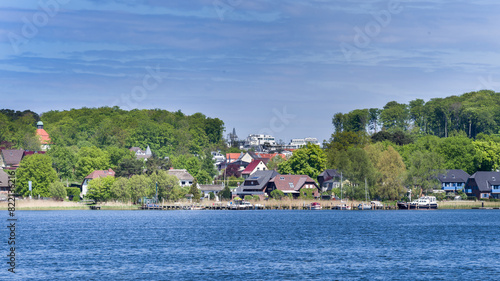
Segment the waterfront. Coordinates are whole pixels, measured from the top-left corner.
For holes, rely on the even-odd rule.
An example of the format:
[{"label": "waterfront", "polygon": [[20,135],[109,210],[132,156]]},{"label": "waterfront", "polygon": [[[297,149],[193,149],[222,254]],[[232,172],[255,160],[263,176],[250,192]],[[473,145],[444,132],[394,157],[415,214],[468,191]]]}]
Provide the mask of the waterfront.
[{"label": "waterfront", "polygon": [[[114,280],[136,279],[143,280],[340,280],[430,279],[495,280],[500,272],[500,210],[381,211],[359,212],[343,211],[127,211],[17,211],[17,277],[23,279],[68,280],[100,280],[109,277]],[[2,228],[0,236],[7,238],[7,231]],[[8,269],[3,264],[1,277]],[[7,219],[7,212],[0,213]]]}]

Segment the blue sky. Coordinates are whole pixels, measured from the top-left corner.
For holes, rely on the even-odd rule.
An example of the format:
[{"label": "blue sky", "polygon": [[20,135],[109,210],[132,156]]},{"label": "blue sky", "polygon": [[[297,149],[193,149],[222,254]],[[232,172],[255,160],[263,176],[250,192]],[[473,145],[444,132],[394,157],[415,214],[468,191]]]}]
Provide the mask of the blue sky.
[{"label": "blue sky", "polygon": [[382,107],[389,101],[407,102],[417,98],[427,100],[483,89],[500,90],[500,1],[328,1],[324,0],[298,1],[219,0],[177,1],[145,0],[141,1],[109,0],[42,0],[38,1],[1,1],[0,6],[0,107],[21,110],[30,109],[38,113],[84,107],[119,106],[124,109],[141,108],[158,108],[190,114],[197,112],[224,120],[228,131],[235,127],[240,138],[252,133],[269,133],[288,143],[291,138],[316,137],[321,140],[328,139],[333,131],[331,119],[334,114],[360,108]]}]

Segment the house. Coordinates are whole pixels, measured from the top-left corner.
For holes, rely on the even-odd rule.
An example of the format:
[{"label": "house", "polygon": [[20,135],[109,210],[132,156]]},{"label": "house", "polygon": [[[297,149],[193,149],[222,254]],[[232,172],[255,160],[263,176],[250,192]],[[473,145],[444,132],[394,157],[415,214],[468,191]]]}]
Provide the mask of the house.
[{"label": "house", "polygon": [[186,169],[175,169],[171,168],[171,169],[167,171],[168,174],[173,175],[177,177],[179,181],[179,183],[181,187],[190,186],[193,184],[194,178],[192,175],[188,173]]},{"label": "house", "polygon": [[217,166],[221,163],[225,161],[226,159],[224,155],[219,152],[221,151],[211,151],[212,159],[215,163],[215,166]]},{"label": "house", "polygon": [[467,181],[465,185],[465,193],[469,196],[474,196],[480,199],[486,199],[491,198],[500,199],[500,172],[478,171],[470,177]]},{"label": "house", "polygon": [[258,171],[254,173],[243,182],[243,185],[239,186],[233,193],[233,195],[237,195],[242,198],[246,195],[259,195],[260,197],[264,197],[267,195],[265,192],[269,182],[271,179],[278,175],[278,172],[271,170],[266,170],[264,171]]},{"label": "house", "polygon": [[6,193],[10,191],[9,182],[9,177],[7,173],[1,169],[0,170],[0,193]]},{"label": "house", "polygon": [[36,134],[38,137],[40,141],[41,147],[39,148],[43,151],[45,151],[49,149],[50,147],[51,139],[49,135],[43,128],[43,123],[42,121],[38,121],[37,123],[37,127]]},{"label": "house", "polygon": [[199,189],[201,193],[202,196],[200,196],[208,199],[209,197],[210,192],[213,192],[216,197],[217,201],[219,198],[218,194],[223,191],[224,187],[224,185],[223,184],[219,184],[215,185],[211,184],[213,185],[199,185]]},{"label": "house", "polygon": [[266,193],[268,194],[277,189],[282,191],[285,195],[292,194],[293,198],[298,198],[301,194],[305,196],[306,194],[305,189],[313,189],[312,193],[313,197],[318,198],[320,194],[318,185],[313,179],[306,175],[277,175],[269,181],[268,188],[267,186]]},{"label": "house", "polygon": [[131,147],[129,150],[134,152],[137,160],[141,159],[145,159],[146,160],[151,157],[152,157],[152,153],[149,144],[144,152],[140,147]]},{"label": "house", "polygon": [[81,197],[85,196],[88,190],[87,188],[90,181],[97,178],[102,178],[110,176],[113,177],[115,176],[115,173],[111,168],[107,170],[95,170],[87,176],[85,177],[83,182],[81,186]]},{"label": "house", "polygon": [[452,170],[446,170],[446,173],[438,175],[438,180],[440,181],[441,189],[445,191],[446,192],[452,192],[456,193],[459,191],[463,190],[467,181],[470,176],[469,174],[462,170],[459,170],[456,169]]},{"label": "house", "polygon": [[340,174],[338,170],[334,169],[328,169],[319,174],[317,178],[321,192],[330,191],[334,188],[340,188],[342,175]]},{"label": "house", "polygon": [[4,167],[16,169],[21,161],[24,155],[24,150],[14,150],[8,149],[10,150],[2,150],[2,154],[3,162]]},{"label": "house", "polygon": [[248,165],[241,173],[242,177],[245,179],[247,178],[254,173],[258,171],[262,171],[267,170],[267,167],[262,160],[255,160],[249,164]]},{"label": "house", "polygon": [[241,161],[249,164],[250,163],[254,160],[258,158],[259,158],[254,152],[250,151],[241,156],[239,160]]}]

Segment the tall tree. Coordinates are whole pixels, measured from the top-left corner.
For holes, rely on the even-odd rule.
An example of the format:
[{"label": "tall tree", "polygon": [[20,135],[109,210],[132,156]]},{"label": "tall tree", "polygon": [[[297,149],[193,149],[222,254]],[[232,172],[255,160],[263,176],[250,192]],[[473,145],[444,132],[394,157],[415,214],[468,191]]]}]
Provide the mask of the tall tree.
[{"label": "tall tree", "polygon": [[391,101],[385,105],[380,115],[380,119],[383,125],[383,128],[387,130],[407,130],[408,120],[408,110],[406,105],[398,103],[395,101]]},{"label": "tall tree", "polygon": [[296,150],[292,156],[289,160],[278,165],[279,172],[283,174],[300,174],[307,175],[314,179],[323,171],[326,169],[326,156],[322,149],[317,145],[312,144],[308,144],[306,147]]},{"label": "tall tree", "polygon": [[28,182],[32,180],[32,192],[33,196],[50,197],[49,185],[57,180],[57,173],[52,167],[52,162],[50,156],[43,154],[33,154],[33,155],[24,157],[20,163],[19,167],[16,172],[16,191],[23,196],[27,196],[30,195]]}]

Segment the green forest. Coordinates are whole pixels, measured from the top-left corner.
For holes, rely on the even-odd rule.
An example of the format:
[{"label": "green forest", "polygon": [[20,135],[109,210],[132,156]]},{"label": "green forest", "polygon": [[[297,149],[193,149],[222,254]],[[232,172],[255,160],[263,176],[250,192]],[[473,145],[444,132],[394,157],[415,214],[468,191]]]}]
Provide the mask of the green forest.
[{"label": "green forest", "polygon": [[[500,93],[485,90],[442,98],[435,98],[426,102],[419,98],[406,104],[390,101],[382,108],[356,109],[347,113],[336,113],[332,115],[332,138],[323,142],[323,148],[311,145],[295,151],[292,157],[286,161],[271,161],[271,166],[284,174],[307,174],[314,179],[325,169],[337,169],[343,173],[346,185],[343,196],[355,199],[363,199],[365,195],[365,181],[371,198],[386,200],[400,199],[406,195],[406,189],[412,189],[413,194],[427,193],[439,187],[435,176],[447,169],[462,169],[471,175],[477,171],[490,171],[500,169]],[[182,190],[163,172],[171,167],[188,170],[199,183],[210,183],[217,175],[210,152],[216,150],[238,152],[237,148],[227,147],[223,138],[224,122],[217,118],[210,118],[200,113],[185,115],[181,111],[173,112],[159,109],[126,111],[116,107],[100,107],[46,112],[40,115],[28,110],[24,111],[0,110],[0,148],[22,148],[26,150],[39,150],[40,144],[35,134],[37,121],[41,120],[52,141],[51,147],[45,155],[25,157],[18,171],[21,194],[27,195],[26,183],[29,177],[35,177],[36,171],[45,171],[36,181],[45,182],[37,191],[44,197],[63,188],[51,184],[59,181],[79,184],[92,170],[106,170],[110,168],[116,171],[116,180],[95,181],[95,190],[100,190],[94,199],[101,200],[143,196],[151,196],[153,182],[164,182],[159,191],[164,198],[179,198],[189,190]],[[146,162],[136,160],[129,148],[136,146],[144,150],[149,145],[154,156]],[[40,169],[37,165],[47,165],[53,169]],[[133,191],[137,186],[144,186],[141,191]],[[338,196],[341,190],[334,190]]]},{"label": "green forest", "polygon": [[[223,138],[224,124],[220,119],[207,117],[200,113],[185,115],[181,111],[173,112],[158,109],[125,111],[118,108],[104,107],[100,108],[84,108],[65,111],[49,111],[39,115],[29,110],[21,112],[6,109],[0,110],[0,147],[35,151],[40,149],[40,142],[35,134],[37,121],[42,121],[45,129],[50,136],[52,144],[46,155],[30,156],[23,159],[17,173],[20,194],[28,195],[27,181],[44,170],[36,166],[49,164],[54,172],[48,171],[37,183],[37,192],[42,196],[49,196],[50,184],[58,178],[65,183],[81,184],[85,176],[96,170],[106,170],[110,168],[116,171],[116,176],[134,180],[149,181],[151,177],[165,176],[160,172],[171,168],[186,169],[201,183],[210,183],[216,174],[210,151],[226,148]],[[128,148],[138,146],[144,150],[149,145],[154,156],[146,162],[137,159]],[[152,195],[141,191],[137,194]],[[175,190],[171,192],[183,192]]]},{"label": "green forest", "polygon": [[438,189],[437,175],[447,169],[462,169],[471,175],[477,171],[490,171],[500,169],[500,93],[483,90],[445,98],[435,98],[425,102],[421,99],[412,100],[407,104],[399,103],[395,101],[388,102],[383,108],[357,109],[347,113],[337,113],[333,115],[332,122],[335,131],[330,140],[324,143],[324,149],[327,156],[326,167],[340,169],[355,188],[351,189],[352,197],[362,198],[364,191],[364,182],[367,181],[372,196],[384,199],[398,199],[405,194],[405,187],[413,190],[413,194],[419,194]]}]

